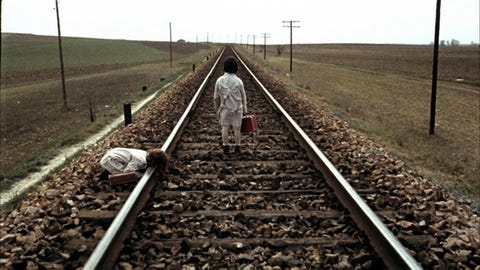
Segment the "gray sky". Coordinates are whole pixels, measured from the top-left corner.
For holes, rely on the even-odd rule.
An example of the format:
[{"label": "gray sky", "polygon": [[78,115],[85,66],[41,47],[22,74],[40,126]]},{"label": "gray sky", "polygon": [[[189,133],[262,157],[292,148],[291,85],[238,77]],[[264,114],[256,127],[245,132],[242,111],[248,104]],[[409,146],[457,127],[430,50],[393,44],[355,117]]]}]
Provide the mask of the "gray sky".
[{"label": "gray sky", "polygon": [[[433,41],[435,17],[436,0],[289,0],[246,0],[240,1],[196,0],[59,0],[59,6],[62,36],[68,36],[119,39],[169,41],[169,22],[172,23],[172,40],[184,39],[193,42],[206,40],[208,35],[210,41],[246,43],[248,35],[256,35],[256,44],[264,42],[260,37],[263,32],[271,34],[266,44],[289,43],[289,29],[284,27],[282,21],[298,19],[300,28],[293,29],[293,43],[382,43],[427,44]],[[44,35],[57,35],[55,0],[2,0],[2,32],[28,33]],[[442,0],[440,40],[457,39],[463,44],[479,43],[479,0]],[[253,38],[249,36],[248,41],[252,43]]]}]

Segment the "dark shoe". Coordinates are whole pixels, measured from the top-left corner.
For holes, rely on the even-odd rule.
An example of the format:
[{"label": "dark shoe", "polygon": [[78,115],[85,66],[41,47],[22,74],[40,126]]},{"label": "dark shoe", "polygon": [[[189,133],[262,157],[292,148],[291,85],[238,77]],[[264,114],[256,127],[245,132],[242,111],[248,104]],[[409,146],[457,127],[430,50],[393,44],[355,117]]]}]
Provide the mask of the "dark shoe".
[{"label": "dark shoe", "polygon": [[223,150],[224,154],[228,154],[229,152],[229,147],[230,146],[227,145],[223,146]]},{"label": "dark shoe", "polygon": [[104,170],[99,176],[100,179],[103,180],[107,180],[109,179],[109,175],[110,173],[106,170]]},{"label": "dark shoe", "polygon": [[235,153],[238,153],[236,154],[240,153],[240,147],[241,146],[237,145],[235,147]]}]

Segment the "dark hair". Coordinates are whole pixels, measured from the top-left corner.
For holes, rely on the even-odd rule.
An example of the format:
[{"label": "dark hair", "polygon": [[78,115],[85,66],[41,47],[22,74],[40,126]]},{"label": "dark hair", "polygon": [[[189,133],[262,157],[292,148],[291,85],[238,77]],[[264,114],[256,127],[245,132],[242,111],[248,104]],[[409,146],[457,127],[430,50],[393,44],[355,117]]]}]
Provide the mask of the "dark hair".
[{"label": "dark hair", "polygon": [[151,149],[147,151],[147,155],[146,159],[147,163],[147,166],[151,166],[155,167],[155,169],[161,172],[165,172],[168,164],[168,159],[166,153],[160,149]]},{"label": "dark hair", "polygon": [[226,59],[224,63],[224,71],[228,73],[236,73],[238,69],[237,63],[234,58],[230,57]]}]

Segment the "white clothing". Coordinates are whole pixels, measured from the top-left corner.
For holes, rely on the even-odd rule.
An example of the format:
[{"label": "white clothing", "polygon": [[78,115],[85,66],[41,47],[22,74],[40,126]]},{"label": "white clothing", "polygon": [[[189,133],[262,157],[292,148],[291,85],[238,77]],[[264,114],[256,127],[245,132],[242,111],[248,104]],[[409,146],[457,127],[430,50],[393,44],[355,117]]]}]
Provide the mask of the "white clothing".
[{"label": "white clothing", "polygon": [[[221,131],[222,135],[222,145],[228,145],[229,135],[229,131],[230,127],[226,126],[223,126]],[[235,145],[240,145],[241,139],[241,128],[235,128],[233,129],[234,133],[234,139]]]},{"label": "white clothing", "polygon": [[[123,173],[128,172],[134,172],[138,170],[145,169],[147,164],[146,160],[147,152],[143,150],[138,149],[124,148],[113,148],[106,153],[102,158],[100,162],[101,166],[108,171],[113,174]],[[138,176],[142,174],[136,175]]]},{"label": "white clothing", "polygon": [[214,106],[221,126],[232,126],[238,129],[241,125],[242,114],[247,112],[246,96],[242,80],[233,73],[224,73],[224,75],[218,78],[215,85],[214,98]]}]

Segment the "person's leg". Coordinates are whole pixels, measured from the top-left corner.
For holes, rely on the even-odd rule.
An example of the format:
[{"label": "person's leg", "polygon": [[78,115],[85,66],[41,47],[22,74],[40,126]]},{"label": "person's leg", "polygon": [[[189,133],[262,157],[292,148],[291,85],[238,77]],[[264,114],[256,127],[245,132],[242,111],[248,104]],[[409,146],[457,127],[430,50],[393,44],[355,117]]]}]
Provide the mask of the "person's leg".
[{"label": "person's leg", "polygon": [[240,146],[241,140],[241,132],[240,127],[234,127],[234,137],[235,145],[236,145]]},{"label": "person's leg", "polygon": [[235,152],[240,152],[241,135],[241,131],[240,127],[234,127],[234,134],[235,148]]},{"label": "person's leg", "polygon": [[224,152],[227,153],[229,149],[228,143],[229,127],[230,126],[222,126],[222,144]]},{"label": "person's leg", "polygon": [[228,144],[228,139],[229,131],[229,127],[227,126],[223,126],[222,129],[222,142],[223,146],[229,145]]}]

